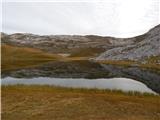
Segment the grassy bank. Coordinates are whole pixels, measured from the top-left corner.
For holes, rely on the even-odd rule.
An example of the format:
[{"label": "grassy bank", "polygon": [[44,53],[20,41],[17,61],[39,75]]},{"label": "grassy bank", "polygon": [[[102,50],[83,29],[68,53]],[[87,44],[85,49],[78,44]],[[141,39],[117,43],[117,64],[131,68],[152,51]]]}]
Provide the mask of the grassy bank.
[{"label": "grassy bank", "polygon": [[57,61],[69,62],[72,61],[80,61],[85,60],[83,61],[90,59],[87,57],[64,57],[57,54],[53,54],[42,51],[38,49],[31,48],[25,47],[18,47],[11,45],[2,44],[1,47],[1,55],[2,59],[1,64],[2,71],[13,70],[26,68],[31,67],[37,66],[48,62]]},{"label": "grassy bank", "polygon": [[1,64],[2,64],[1,68],[2,66],[2,71],[9,70],[24,68],[33,66],[37,65],[51,61],[53,61],[61,58],[61,56],[54,54],[52,54],[46,53],[37,49],[22,47],[17,47],[9,45],[2,44],[1,47],[1,53],[2,53],[1,55],[2,59]]},{"label": "grassy bank", "polygon": [[148,95],[149,94],[142,95],[138,93],[135,94],[131,93],[126,94],[120,91],[99,90],[95,89],[77,89],[65,88],[46,86],[35,86],[16,85],[12,86],[2,86],[2,119],[9,120],[40,120],[52,119],[57,120],[156,120],[160,119],[160,96]]},{"label": "grassy bank", "polygon": [[160,56],[155,56],[157,57],[151,57],[147,59],[146,59],[145,63],[141,63],[141,60],[140,62],[136,61],[126,60],[103,60],[97,61],[98,63],[107,64],[120,66],[125,67],[137,67],[142,68],[149,69],[156,72],[160,73],[160,72],[157,71],[160,71],[160,64],[157,62],[160,60]]},{"label": "grassy bank", "polygon": [[116,61],[118,60],[100,60],[96,62],[99,62],[97,63],[107,64],[121,66],[125,67],[138,66],[138,63],[134,61],[131,61],[127,60],[129,61],[121,60]]},{"label": "grassy bank", "polygon": [[106,50],[103,48],[82,48],[84,49],[80,48],[82,49],[78,49],[71,53],[72,54],[68,57],[94,57],[104,52]]}]

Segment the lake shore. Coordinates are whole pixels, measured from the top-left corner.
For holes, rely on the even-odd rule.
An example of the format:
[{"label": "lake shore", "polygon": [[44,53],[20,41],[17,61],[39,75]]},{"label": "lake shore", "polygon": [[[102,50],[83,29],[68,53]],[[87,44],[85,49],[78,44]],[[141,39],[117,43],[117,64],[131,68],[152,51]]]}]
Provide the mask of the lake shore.
[{"label": "lake shore", "polygon": [[63,87],[70,88],[90,89],[101,89],[106,90],[104,89],[115,90],[119,90],[127,92],[132,91],[144,93],[157,94],[159,93],[157,93],[148,87],[144,84],[135,80],[127,78],[111,78],[95,79],[75,78],[54,78],[46,77],[28,78],[19,78],[7,77],[1,79],[1,85],[19,85],[17,84],[24,85],[46,85]]},{"label": "lake shore", "polygon": [[94,89],[80,89],[66,88],[49,86],[45,85],[46,86],[32,85],[10,85],[8,86],[2,86],[2,119],[13,120],[22,120],[20,119],[27,120],[27,119],[34,120],[36,119],[41,120],[47,119],[62,120],[68,120],[72,119],[77,120],[90,119],[95,120],[99,119],[108,120],[108,119],[113,120],[121,119],[126,120],[130,119],[131,120],[156,120],[160,119],[160,97],[154,95],[148,94],[130,93],[132,92],[125,93],[121,91],[100,90]]}]

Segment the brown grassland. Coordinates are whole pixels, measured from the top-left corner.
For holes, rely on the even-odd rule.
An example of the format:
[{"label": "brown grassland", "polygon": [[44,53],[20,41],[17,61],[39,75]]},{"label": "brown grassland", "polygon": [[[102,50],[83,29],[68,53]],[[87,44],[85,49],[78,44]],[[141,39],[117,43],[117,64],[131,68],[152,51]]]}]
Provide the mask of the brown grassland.
[{"label": "brown grassland", "polygon": [[[64,88],[49,86],[38,86],[30,85],[32,86],[22,85],[16,85],[12,86],[1,86],[2,112],[2,119],[5,120],[160,120],[160,96],[156,96],[148,94],[132,93],[124,93],[120,91],[99,90],[95,89],[87,90],[89,89],[78,89]],[[70,61],[81,60],[81,61],[90,59],[88,55],[82,56],[81,51],[77,57],[76,55],[65,58],[57,54],[53,54],[44,52],[36,49],[23,47],[17,47],[9,45],[1,44],[1,53],[2,58],[1,65],[2,71],[18,69],[29,67],[33,67],[44,63],[53,61],[57,60]],[[160,70],[157,60],[159,60],[159,57],[154,57],[149,59],[147,64],[139,64],[133,61],[97,61],[105,64],[109,64],[118,65],[126,67],[131,66],[136,66],[158,70]]]},{"label": "brown grassland", "polygon": [[9,45],[3,45],[2,43],[1,48],[1,58],[2,56],[1,63],[1,67],[2,71],[9,70],[17,69],[21,68],[30,67],[41,64],[47,62],[55,60],[61,59],[61,56],[60,56],[56,54],[54,54],[46,53],[37,49],[22,47],[17,47]]},{"label": "brown grassland", "polygon": [[99,90],[95,89],[80,89],[64,88],[49,86],[39,86],[33,85],[29,86],[25,85],[16,85],[12,86],[2,86],[2,119],[5,120],[160,120],[160,97],[148,94],[144,95],[137,93],[134,94],[130,93],[124,93],[120,91]]},{"label": "brown grassland", "polygon": [[[48,53],[40,50],[38,49],[23,47],[17,47],[9,45],[3,44],[1,46],[1,67],[2,71],[19,69],[29,67],[33,67],[47,62],[58,61],[79,61],[88,60],[92,58],[94,56],[90,56],[91,54],[92,49],[88,52],[85,54],[80,53],[82,52],[81,50],[79,54],[77,51],[77,57],[75,54],[68,57],[64,57],[57,54]],[[148,62],[143,64],[135,61],[133,61],[127,60],[129,61],[123,60],[116,61],[112,60],[108,60],[94,61],[96,62],[105,64],[109,64],[114,65],[126,67],[134,66],[144,68],[150,69],[155,71],[160,70],[160,64],[157,62],[160,60],[160,56],[154,56],[156,57],[151,57],[146,60]]]}]

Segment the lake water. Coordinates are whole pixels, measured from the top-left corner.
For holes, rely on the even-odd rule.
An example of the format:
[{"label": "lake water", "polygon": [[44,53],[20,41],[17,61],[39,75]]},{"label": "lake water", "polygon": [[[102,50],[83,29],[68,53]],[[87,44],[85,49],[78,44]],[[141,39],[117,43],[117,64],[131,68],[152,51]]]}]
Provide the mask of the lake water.
[{"label": "lake water", "polygon": [[134,79],[124,78],[114,78],[96,79],[91,79],[93,80],[82,78],[51,78],[47,77],[29,78],[18,78],[6,77],[1,79],[1,84],[4,85],[13,85],[17,84],[34,85],[51,85],[64,87],[81,88],[90,88],[107,89],[115,89],[125,91],[134,91],[151,93],[156,94],[156,93],[149,88],[144,84],[138,81],[132,80]]}]

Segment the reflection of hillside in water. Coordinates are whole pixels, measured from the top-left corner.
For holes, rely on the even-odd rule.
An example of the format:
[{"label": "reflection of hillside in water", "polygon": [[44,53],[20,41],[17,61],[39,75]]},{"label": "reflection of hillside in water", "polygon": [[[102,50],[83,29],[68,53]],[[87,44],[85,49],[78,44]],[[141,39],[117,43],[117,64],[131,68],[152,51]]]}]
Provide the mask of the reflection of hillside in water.
[{"label": "reflection of hillside in water", "polygon": [[2,72],[2,77],[10,76],[11,77],[29,78],[36,77],[45,77],[64,78],[89,78],[93,79],[100,78],[105,78],[120,77],[131,78],[142,82],[148,86],[150,88],[158,93],[160,93],[160,75],[157,74],[147,70],[136,68],[138,67],[121,67],[110,65],[98,64],[93,62],[85,61],[76,61],[72,62],[52,62],[39,66],[32,68],[27,68],[14,71],[6,72]]},{"label": "reflection of hillside in water", "polygon": [[107,70],[105,71],[112,72],[112,74],[117,76],[120,77],[132,78],[132,79],[140,81],[145,84],[150,88],[158,93],[160,93],[160,75],[151,71],[144,69],[140,69],[136,67],[122,67],[110,65],[106,65],[102,64],[102,66]]}]

